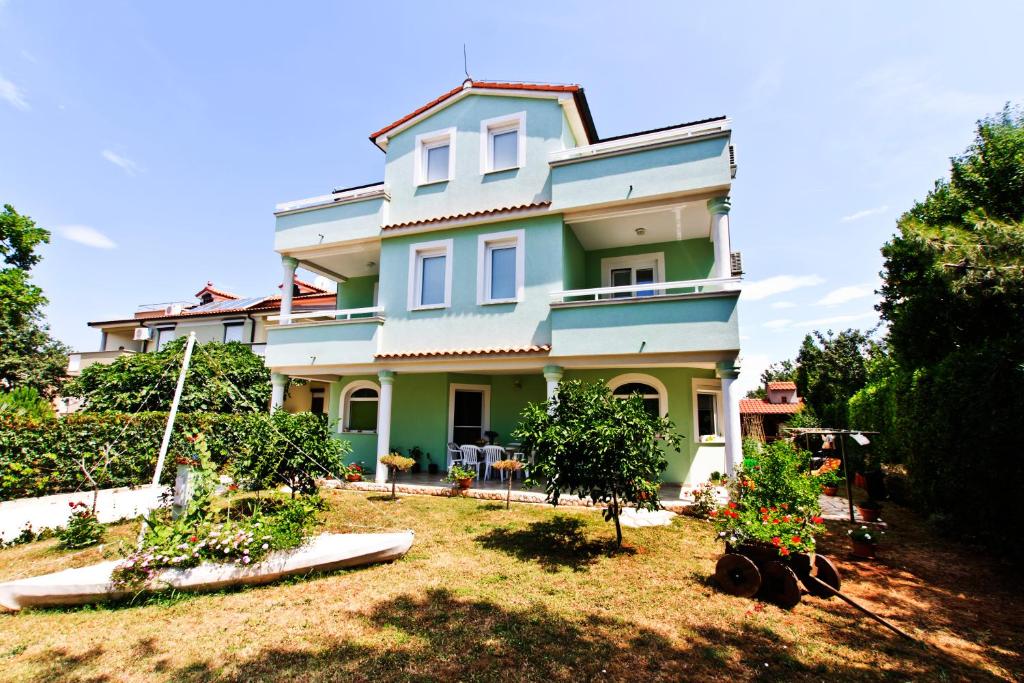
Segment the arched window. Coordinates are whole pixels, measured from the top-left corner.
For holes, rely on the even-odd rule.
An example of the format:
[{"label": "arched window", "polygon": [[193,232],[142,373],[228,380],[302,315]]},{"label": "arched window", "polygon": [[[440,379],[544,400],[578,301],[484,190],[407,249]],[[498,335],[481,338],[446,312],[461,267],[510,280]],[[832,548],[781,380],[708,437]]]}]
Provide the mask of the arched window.
[{"label": "arched window", "polygon": [[664,417],[667,413],[667,391],[663,383],[652,376],[634,373],[619,376],[609,381],[608,385],[615,397],[626,398],[634,394],[640,395],[643,399],[645,408],[651,416]]},{"label": "arched window", "polygon": [[376,432],[378,416],[379,388],[375,383],[365,381],[351,383],[344,391],[342,405],[342,431],[348,432],[367,433]]}]

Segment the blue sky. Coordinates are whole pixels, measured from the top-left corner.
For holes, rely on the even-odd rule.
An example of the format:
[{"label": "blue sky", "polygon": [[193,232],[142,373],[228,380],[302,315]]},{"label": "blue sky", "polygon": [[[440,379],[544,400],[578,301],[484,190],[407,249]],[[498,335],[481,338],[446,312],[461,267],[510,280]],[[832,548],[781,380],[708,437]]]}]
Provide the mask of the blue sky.
[{"label": "blue sky", "polygon": [[747,283],[741,306],[746,386],[769,360],[792,356],[810,328],[871,327],[881,245],[893,231],[895,218],[948,170],[948,158],[970,142],[974,120],[1024,96],[1019,43],[1024,3],[730,3],[727,8],[694,3],[519,2],[514,5],[481,3],[174,2],[160,3],[0,0],[0,198],[55,232],[35,278],[52,300],[47,312],[55,335],[82,351],[97,348],[99,337],[85,321],[130,315],[137,304],[190,298],[207,279],[240,294],[273,292],[281,271],[272,245],[274,203],[381,179],[383,156],[366,138],[374,130],[462,82],[462,44],[467,42],[473,78],[579,83],[585,87],[600,135],[606,136],[722,114],[733,117],[739,169],[733,193],[733,246],[743,252]]}]

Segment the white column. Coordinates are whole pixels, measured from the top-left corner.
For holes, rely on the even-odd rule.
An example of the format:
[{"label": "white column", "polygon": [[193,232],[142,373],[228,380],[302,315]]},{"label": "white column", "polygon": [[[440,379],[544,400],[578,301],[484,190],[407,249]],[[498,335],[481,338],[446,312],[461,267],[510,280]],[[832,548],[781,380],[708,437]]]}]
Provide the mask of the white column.
[{"label": "white column", "polygon": [[298,260],[289,256],[282,256],[283,276],[280,315],[280,324],[285,325],[291,323],[291,318],[295,272],[298,264]]},{"label": "white column", "polygon": [[544,366],[543,372],[547,385],[547,389],[546,396],[549,401],[554,397],[557,391],[558,385],[563,375],[563,367],[552,365]]},{"label": "white column", "polygon": [[720,278],[726,278],[731,276],[731,256],[729,218],[730,205],[729,198],[725,196],[708,199],[707,206],[711,216],[711,228],[710,235],[714,248],[714,268],[713,277]]},{"label": "white column", "polygon": [[278,373],[271,373],[272,393],[270,412],[273,413],[282,408],[285,400],[285,392],[289,379],[286,375]]},{"label": "white column", "polygon": [[724,421],[723,429],[725,440],[725,448],[727,475],[732,477],[743,462],[741,427],[739,404],[739,397],[734,383],[739,376],[739,367],[732,362],[718,363],[716,374],[721,378]]},{"label": "white column", "polygon": [[386,482],[387,474],[387,468],[381,464],[380,458],[388,454],[390,450],[390,438],[394,371],[382,370],[378,374],[380,392],[378,406],[377,433],[377,459],[375,469],[375,482],[382,484]]}]

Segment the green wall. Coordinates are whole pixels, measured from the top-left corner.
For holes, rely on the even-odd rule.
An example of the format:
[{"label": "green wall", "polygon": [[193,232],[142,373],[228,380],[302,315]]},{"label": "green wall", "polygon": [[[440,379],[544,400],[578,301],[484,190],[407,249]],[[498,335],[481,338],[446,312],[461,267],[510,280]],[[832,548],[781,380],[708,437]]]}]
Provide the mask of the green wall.
[{"label": "green wall", "polygon": [[563,225],[563,252],[563,290],[586,288],[599,285],[587,285],[587,255],[575,233],[569,225]]},{"label": "green wall", "polygon": [[[452,383],[487,385],[491,387],[490,420],[492,430],[499,432],[498,443],[508,443],[526,403],[545,401],[546,387],[543,376],[539,372],[490,376],[452,373],[417,374],[397,374],[394,383],[391,446],[402,448],[403,454],[416,445],[429,454],[443,471],[446,460],[449,388]],[[653,376],[664,384],[668,392],[668,416],[674,421],[677,432],[685,437],[680,453],[667,452],[668,467],[664,476],[665,481],[682,482],[687,480],[699,447],[706,453],[717,453],[721,445],[697,444],[693,438],[692,380],[696,378],[715,379],[714,371],[691,368],[656,368],[647,369],[567,370],[563,378],[605,382],[624,373],[639,373]],[[376,462],[376,434],[339,434],[338,438],[348,440],[354,448],[348,462],[360,462],[371,472]],[[351,376],[332,384],[331,419],[336,420],[341,411],[340,397],[346,385],[357,380],[378,381],[374,376]]]},{"label": "green wall", "polygon": [[712,242],[704,237],[694,239],[589,251],[585,253],[586,282],[585,288],[602,287],[601,259],[661,252],[664,253],[666,281],[676,281],[702,279],[710,277],[714,266],[714,248]]},{"label": "green wall", "polygon": [[374,286],[378,279],[376,275],[371,276],[353,277],[338,285],[337,298],[337,309],[342,310],[356,308],[361,308],[373,306],[373,294]]}]

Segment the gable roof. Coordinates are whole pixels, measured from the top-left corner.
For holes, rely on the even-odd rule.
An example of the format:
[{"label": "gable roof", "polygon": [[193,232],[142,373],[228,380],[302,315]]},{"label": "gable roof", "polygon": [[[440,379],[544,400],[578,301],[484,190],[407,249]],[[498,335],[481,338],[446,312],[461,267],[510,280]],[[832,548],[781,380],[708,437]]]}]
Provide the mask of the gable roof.
[{"label": "gable roof", "polygon": [[215,300],[232,300],[241,298],[237,295],[214,287],[213,282],[208,280],[205,286],[194,295],[197,298],[201,298],[204,293],[209,293],[213,296]]},{"label": "gable roof", "polygon": [[463,93],[475,91],[526,91],[530,92],[571,94],[589,145],[599,140],[589,107],[582,87],[574,84],[552,84],[482,81],[467,79],[459,86],[452,89],[379,130],[370,134],[369,139],[383,151],[386,151],[386,141],[380,141],[381,137],[403,127],[419,117],[446,107],[458,100]]},{"label": "gable roof", "polygon": [[771,403],[766,399],[739,399],[739,410],[741,414],[793,414],[799,412],[804,408],[804,404],[802,400],[794,403]]},{"label": "gable roof", "polygon": [[771,381],[767,383],[767,389],[777,391],[795,391],[797,388],[795,382],[789,381]]}]

